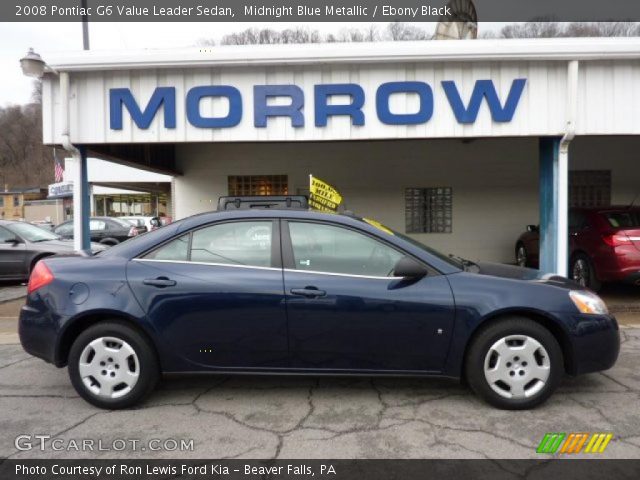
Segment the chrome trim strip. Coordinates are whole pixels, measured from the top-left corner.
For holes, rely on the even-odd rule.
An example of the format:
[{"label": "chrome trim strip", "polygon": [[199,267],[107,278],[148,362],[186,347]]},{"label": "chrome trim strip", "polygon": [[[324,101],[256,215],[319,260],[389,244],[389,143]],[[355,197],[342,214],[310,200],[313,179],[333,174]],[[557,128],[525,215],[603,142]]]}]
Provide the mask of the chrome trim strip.
[{"label": "chrome trim strip", "polygon": [[281,271],[281,268],[267,267],[253,266],[247,265],[225,264],[206,262],[183,261],[152,259],[136,258],[132,261],[155,263],[185,264],[191,264],[209,266],[228,267],[235,268],[256,269],[260,270]]},{"label": "chrome trim strip", "polygon": [[372,276],[352,274],[335,273],[325,272],[306,270],[284,269],[285,272],[294,273],[303,273],[321,275],[335,276],[357,278],[371,279],[384,280],[399,280],[404,277],[392,277]]},{"label": "chrome trim strip", "polygon": [[384,280],[400,280],[404,277],[391,277],[373,276],[325,272],[306,270],[284,269],[278,268],[242,265],[201,262],[168,260],[136,258],[131,261],[154,263],[185,264],[190,264],[210,266],[252,269],[276,271],[280,271],[283,270],[289,273],[305,273],[309,274],[345,277]]}]

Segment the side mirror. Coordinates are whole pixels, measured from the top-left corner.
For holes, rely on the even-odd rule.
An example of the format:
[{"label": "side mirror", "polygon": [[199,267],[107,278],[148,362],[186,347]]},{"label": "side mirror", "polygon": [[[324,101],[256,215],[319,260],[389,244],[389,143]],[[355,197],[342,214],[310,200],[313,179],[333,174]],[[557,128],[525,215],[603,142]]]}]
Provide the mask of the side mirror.
[{"label": "side mirror", "polygon": [[160,221],[158,217],[154,217],[150,219],[150,223],[153,227],[157,227],[160,226]]},{"label": "side mirror", "polygon": [[420,278],[426,276],[428,272],[427,268],[412,258],[407,256],[405,256],[398,261],[394,267],[393,274],[395,277],[410,278]]},{"label": "side mirror", "polygon": [[18,238],[14,237],[12,238],[7,239],[3,242],[5,243],[14,245],[14,246],[20,243],[20,241]]},{"label": "side mirror", "polygon": [[536,225],[527,225],[526,230],[529,232],[537,232],[539,231],[539,227]]}]

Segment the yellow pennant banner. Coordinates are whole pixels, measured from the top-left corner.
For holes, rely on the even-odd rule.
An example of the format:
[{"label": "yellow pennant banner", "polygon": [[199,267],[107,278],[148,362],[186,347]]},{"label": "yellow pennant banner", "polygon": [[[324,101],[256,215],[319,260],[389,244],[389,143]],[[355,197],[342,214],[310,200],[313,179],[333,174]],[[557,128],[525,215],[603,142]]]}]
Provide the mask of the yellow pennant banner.
[{"label": "yellow pennant banner", "polygon": [[309,205],[312,209],[324,212],[336,212],[342,201],[342,197],[334,187],[327,183],[317,178],[310,175],[310,192]]}]

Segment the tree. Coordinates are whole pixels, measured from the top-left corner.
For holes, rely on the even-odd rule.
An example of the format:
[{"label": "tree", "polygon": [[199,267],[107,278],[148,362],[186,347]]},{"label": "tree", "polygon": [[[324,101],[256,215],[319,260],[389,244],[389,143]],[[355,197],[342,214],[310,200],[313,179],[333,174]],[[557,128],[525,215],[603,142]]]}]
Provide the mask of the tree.
[{"label": "tree", "polygon": [[[502,28],[497,38],[545,38],[566,37],[627,37],[640,35],[640,24],[636,22],[574,22],[566,24],[551,21],[543,18],[535,21],[518,24],[508,25]],[[496,38],[496,36],[484,34],[483,38]]]},{"label": "tree", "polygon": [[8,184],[11,188],[28,187],[44,187],[54,182],[54,166],[52,148],[42,144],[42,133],[41,82],[35,82],[32,97],[34,103],[20,106],[16,105],[0,108],[0,160],[0,167],[3,183]]},{"label": "tree", "polygon": [[426,40],[432,37],[424,30],[412,25],[408,25],[402,22],[392,22],[387,27],[387,35],[390,40],[395,41],[405,41]]}]

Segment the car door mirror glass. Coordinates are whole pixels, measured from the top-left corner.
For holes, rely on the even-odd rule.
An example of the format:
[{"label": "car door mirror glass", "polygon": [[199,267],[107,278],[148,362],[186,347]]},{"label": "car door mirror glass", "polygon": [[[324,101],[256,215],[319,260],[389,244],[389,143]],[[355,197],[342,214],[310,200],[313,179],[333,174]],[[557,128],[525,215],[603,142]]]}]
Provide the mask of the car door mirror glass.
[{"label": "car door mirror glass", "polygon": [[395,277],[410,278],[418,278],[426,276],[428,272],[427,268],[412,258],[407,256],[405,256],[398,261],[395,265],[393,273]]}]

